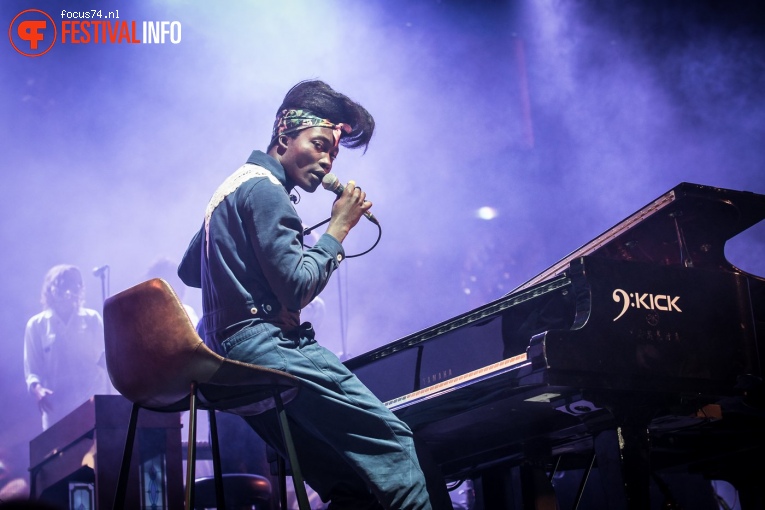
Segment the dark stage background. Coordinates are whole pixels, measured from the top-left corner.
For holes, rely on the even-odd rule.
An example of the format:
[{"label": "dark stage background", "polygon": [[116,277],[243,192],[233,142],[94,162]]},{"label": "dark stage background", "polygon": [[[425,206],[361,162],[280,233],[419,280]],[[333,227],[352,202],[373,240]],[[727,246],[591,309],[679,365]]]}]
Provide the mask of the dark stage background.
[{"label": "dark stage background", "polygon": [[[23,381],[22,342],[26,319],[38,312],[41,281],[48,268],[57,263],[77,263],[85,273],[88,306],[101,310],[103,291],[91,268],[110,265],[109,291],[113,294],[145,279],[147,269],[158,256],[179,260],[216,186],[256,148],[265,149],[276,109],[288,88],[301,79],[320,78],[364,104],[376,118],[378,130],[366,154],[342,151],[333,171],[344,181],[353,178],[367,191],[384,230],[380,245],[368,255],[347,261],[324,293],[325,315],[318,321],[319,340],[342,356],[355,356],[501,296],[682,181],[765,193],[765,17],[759,1],[575,1],[341,0],[273,2],[235,0],[216,4],[200,1],[2,1],[0,11],[3,28],[23,9],[40,8],[60,22],[60,11],[118,10],[122,20],[181,22],[183,39],[177,44],[57,44],[45,55],[31,59],[16,52],[7,39],[0,43],[0,157],[5,195],[1,202],[2,260],[0,446],[14,453],[25,470],[27,442],[40,432],[40,419]],[[728,259],[754,274],[765,275],[765,225],[759,225],[728,244]],[[333,196],[321,190],[312,196],[304,193],[297,207],[307,225],[327,217]],[[377,231],[363,221],[345,243],[349,255],[364,250],[373,242]],[[200,312],[199,292],[188,290],[186,300]]]}]

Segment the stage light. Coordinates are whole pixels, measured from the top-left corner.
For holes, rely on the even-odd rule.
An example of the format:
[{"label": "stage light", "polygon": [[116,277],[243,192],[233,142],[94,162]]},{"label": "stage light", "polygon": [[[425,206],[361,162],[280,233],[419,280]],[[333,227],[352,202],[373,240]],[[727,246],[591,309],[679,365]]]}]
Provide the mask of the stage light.
[{"label": "stage light", "polygon": [[489,206],[485,206],[480,208],[476,211],[476,217],[480,219],[487,220],[492,220],[498,216],[498,211],[494,208]]}]

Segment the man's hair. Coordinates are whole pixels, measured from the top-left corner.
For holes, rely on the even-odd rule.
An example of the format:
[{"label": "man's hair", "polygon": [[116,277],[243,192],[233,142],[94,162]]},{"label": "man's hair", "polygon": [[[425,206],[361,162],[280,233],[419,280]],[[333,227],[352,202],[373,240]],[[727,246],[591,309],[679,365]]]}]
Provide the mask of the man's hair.
[{"label": "man's hair", "polygon": [[[336,91],[324,82],[319,80],[306,80],[298,83],[289,90],[276,114],[286,109],[302,109],[307,110],[319,117],[327,119],[336,124],[343,123],[352,126],[352,132],[343,135],[340,141],[341,145],[348,148],[355,148],[363,146],[366,151],[374,130],[375,124],[373,117],[364,107],[353,101],[345,95]],[[279,137],[275,137],[268,146],[269,151],[276,143]]]},{"label": "man's hair", "polygon": [[[82,276],[78,267],[68,264],[59,264],[49,269],[45,276],[41,293],[41,301],[44,310],[51,308],[57,297],[54,294],[56,286],[67,280],[66,285],[76,284],[74,290],[78,296],[79,304],[82,305],[84,300],[84,292]],[[80,288],[76,288],[78,284]]]}]

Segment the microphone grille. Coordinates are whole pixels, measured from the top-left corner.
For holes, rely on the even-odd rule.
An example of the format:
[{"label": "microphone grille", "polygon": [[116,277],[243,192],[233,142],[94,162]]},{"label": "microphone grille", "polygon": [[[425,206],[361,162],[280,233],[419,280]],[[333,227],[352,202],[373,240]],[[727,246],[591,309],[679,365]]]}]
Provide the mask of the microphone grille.
[{"label": "microphone grille", "polygon": [[337,188],[338,182],[338,178],[332,173],[328,173],[323,177],[322,182],[322,186],[326,189],[331,191]]}]

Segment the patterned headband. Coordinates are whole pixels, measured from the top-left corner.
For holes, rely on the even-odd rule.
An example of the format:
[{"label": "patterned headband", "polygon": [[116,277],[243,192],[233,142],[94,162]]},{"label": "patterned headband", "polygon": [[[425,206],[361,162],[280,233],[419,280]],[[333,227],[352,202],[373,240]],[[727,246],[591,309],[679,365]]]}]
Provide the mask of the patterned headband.
[{"label": "patterned headband", "polygon": [[326,127],[333,130],[335,147],[337,147],[343,132],[348,134],[353,130],[350,125],[342,123],[335,124],[328,119],[324,119],[317,116],[308,110],[294,109],[284,109],[277,116],[274,124],[272,136],[272,141],[282,134],[290,134],[305,129],[313,127]]}]

